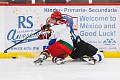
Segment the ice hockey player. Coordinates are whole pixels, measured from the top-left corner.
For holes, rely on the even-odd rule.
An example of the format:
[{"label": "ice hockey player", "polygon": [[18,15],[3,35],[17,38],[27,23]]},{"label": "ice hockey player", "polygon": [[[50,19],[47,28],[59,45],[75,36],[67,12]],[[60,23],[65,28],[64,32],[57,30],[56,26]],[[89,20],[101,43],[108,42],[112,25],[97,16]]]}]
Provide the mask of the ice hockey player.
[{"label": "ice hockey player", "polygon": [[98,50],[97,48],[90,44],[85,42],[85,41],[80,38],[80,36],[76,36],[76,33],[75,35],[73,28],[72,30],[73,24],[73,19],[70,17],[66,16],[62,16],[61,12],[57,11],[53,12],[51,15],[51,19],[54,20],[55,19],[54,25],[59,24],[66,24],[70,27],[71,37],[71,38],[73,42],[74,49],[72,53],[71,55],[70,53],[70,57],[73,59],[81,58],[85,55],[89,57],[87,58],[85,58],[83,59],[92,64],[96,64],[94,63],[99,62],[103,60],[104,58],[104,57],[103,53]]},{"label": "ice hockey player", "polygon": [[54,25],[59,24],[68,24],[69,28],[70,26],[71,38],[73,42],[74,49],[72,53],[71,55],[70,53],[70,57],[73,59],[81,58],[85,55],[89,57],[87,58],[85,58],[83,59],[92,64],[96,64],[94,63],[99,62],[103,60],[104,58],[104,57],[103,53],[99,51],[96,47],[90,44],[85,42],[85,41],[80,38],[80,36],[76,36],[76,33],[75,35],[73,28],[72,30],[73,25],[73,21],[71,17],[66,16],[62,16],[61,12],[57,11],[53,12],[51,15],[51,19],[55,22],[53,23]]},{"label": "ice hockey player", "polygon": [[[66,27],[66,24],[62,24],[64,25],[56,25],[52,26],[50,31],[51,31],[49,35],[49,33],[41,34],[37,37],[41,40],[44,39],[56,39],[56,42],[55,42],[46,49],[43,51],[41,53],[38,59],[34,61],[34,63],[39,65],[40,64],[44,61],[43,60],[47,59],[48,55],[51,55],[52,57],[52,62],[58,64],[58,65],[64,63],[65,61],[66,63],[65,58],[72,53],[73,47],[73,43],[70,36],[71,36],[70,29],[67,25]],[[48,25],[43,25],[46,26]]]},{"label": "ice hockey player", "polygon": [[[72,28],[73,24],[73,20],[70,18],[66,16],[63,17],[61,13],[62,12],[56,11],[52,13],[50,18],[47,22],[47,24],[52,24],[53,27],[50,28],[52,28],[51,32],[51,36],[48,37],[50,37],[49,40],[48,47],[44,50],[42,51],[39,57],[36,61],[33,62],[36,64],[40,64],[44,61],[43,60],[47,59],[48,55],[51,55],[53,57],[52,60],[53,62],[57,64],[61,64],[65,62],[64,58],[65,59],[70,53],[72,53],[73,48],[73,44],[71,39],[70,37],[71,35],[70,30],[71,32],[73,31]],[[42,34],[37,38],[41,39],[45,39],[42,37],[40,36],[47,36],[43,34]],[[45,24],[44,26],[46,26]]]},{"label": "ice hockey player", "polygon": [[[73,43],[75,49],[73,51],[71,55],[70,53],[70,57],[73,59],[75,59],[83,57],[85,55],[89,56],[89,60],[88,58],[84,58],[84,59],[92,64],[96,64],[95,63],[100,61],[103,60],[104,56],[103,55],[99,50],[98,52],[98,49],[92,45],[88,43],[87,43],[80,38],[80,36],[76,36],[74,33],[73,28],[72,30],[73,22],[73,21],[70,17],[66,16],[62,16],[61,12],[57,11],[53,12],[51,15],[51,19],[47,22],[51,24],[52,22],[54,25],[61,24],[66,24],[70,27],[70,31],[72,35],[72,39]],[[49,42],[49,46],[53,44],[56,40],[56,37],[55,39],[51,39]],[[63,59],[59,58],[60,59],[57,64],[59,63],[60,64],[65,62],[61,62],[63,61],[61,60],[66,61],[62,58]],[[39,63],[41,60],[41,62],[44,61],[38,58],[39,59],[35,61],[35,63]],[[56,27],[56,28],[60,29],[57,27]],[[43,50],[42,54],[44,52]],[[54,61],[54,58],[53,59]]]},{"label": "ice hockey player", "polygon": [[[102,51],[100,51],[94,46],[86,42],[79,37],[81,36],[77,36],[75,41],[73,41],[74,50],[73,51],[70,55],[71,58],[74,59],[79,59],[86,55],[87,56],[89,57],[87,58],[83,58],[83,59],[91,64],[96,64],[94,63],[99,62],[103,60],[104,59],[104,55],[103,55]],[[72,38],[74,37],[73,35]]]},{"label": "ice hockey player", "polygon": [[[73,27],[73,20],[71,16],[64,15],[64,17],[60,11],[55,11],[51,14],[50,19],[49,17],[46,23],[47,24],[54,26],[54,25],[58,25],[67,24],[65,25],[70,27],[70,31],[74,34],[74,31],[72,27]],[[46,48],[51,45],[55,42],[56,42],[56,39],[50,39],[50,40],[47,47]]]}]

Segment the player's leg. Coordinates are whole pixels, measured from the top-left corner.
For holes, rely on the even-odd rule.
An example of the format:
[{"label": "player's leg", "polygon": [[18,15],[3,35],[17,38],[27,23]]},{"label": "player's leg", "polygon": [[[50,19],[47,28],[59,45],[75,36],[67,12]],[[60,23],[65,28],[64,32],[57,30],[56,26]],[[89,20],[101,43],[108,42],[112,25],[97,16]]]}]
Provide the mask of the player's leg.
[{"label": "player's leg", "polygon": [[52,60],[52,62],[58,64],[56,65],[64,64],[66,62],[65,58],[63,58],[53,57]]},{"label": "player's leg", "polygon": [[99,62],[103,60],[104,58],[104,56],[102,52],[98,51],[97,52],[94,56],[93,54],[93,58],[96,59],[96,62]]},{"label": "player's leg", "polygon": [[48,59],[46,58],[50,55],[48,51],[49,50],[45,50],[42,52],[41,53],[38,58],[38,59],[33,62],[38,65],[39,65],[46,59]]},{"label": "player's leg", "polygon": [[97,62],[101,62],[104,58],[104,56],[102,52],[98,51],[97,50],[96,54],[91,57],[87,58],[85,58],[83,59],[91,64],[96,64]]},{"label": "player's leg", "polygon": [[[50,52],[52,57],[53,57],[52,60],[52,62],[57,64],[59,64],[57,65],[62,64],[66,62],[65,58],[73,51],[71,50],[70,50],[65,46],[62,44],[58,42],[55,43],[51,46],[48,48],[49,52]],[[63,47],[64,47],[64,48],[63,49]],[[67,51],[66,52],[66,50],[67,50]]]},{"label": "player's leg", "polygon": [[84,58],[85,58],[84,55],[78,55],[82,53],[78,52],[80,50],[73,50],[71,54],[69,56],[74,60],[84,61],[83,57]]},{"label": "player's leg", "polygon": [[[49,54],[54,58],[52,60],[54,63],[57,63],[58,59],[57,59],[59,55],[60,55],[66,52],[61,47],[58,46],[59,43],[58,42],[56,42],[47,48],[46,50],[43,51],[43,52],[41,52],[41,54],[39,55],[39,58],[37,60],[34,61],[35,64],[41,64],[43,62],[43,60],[47,59],[47,58]],[[63,58],[62,57],[59,57],[59,60],[61,60],[62,61]],[[54,59],[55,58],[55,59]],[[61,59],[60,59],[61,58]]]},{"label": "player's leg", "polygon": [[48,44],[48,45],[44,50],[43,48],[43,52],[40,53],[42,54],[40,54],[38,59],[33,62],[36,64],[40,64],[44,61],[43,60],[47,59],[48,56],[50,56],[49,52],[47,48],[56,42],[56,39],[51,39]]}]

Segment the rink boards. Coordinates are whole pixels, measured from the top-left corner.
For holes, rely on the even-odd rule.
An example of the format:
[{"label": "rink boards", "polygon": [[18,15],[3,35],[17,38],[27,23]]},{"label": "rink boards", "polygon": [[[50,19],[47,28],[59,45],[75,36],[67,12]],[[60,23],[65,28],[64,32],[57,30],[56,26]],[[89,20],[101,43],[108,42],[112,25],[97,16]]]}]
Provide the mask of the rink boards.
[{"label": "rink boards", "polygon": [[[18,59],[22,57],[27,58],[37,58],[39,56],[40,52],[33,52],[35,53],[29,52],[11,52],[9,53],[0,53],[0,57],[1,59],[8,58],[14,59]],[[103,52],[105,58],[120,58],[120,52]],[[66,58],[71,58],[69,56]],[[86,56],[85,55],[85,57],[86,57]],[[50,58],[50,57],[49,56],[49,58]]]},{"label": "rink boards", "polygon": [[120,42],[119,44],[120,38],[120,33],[119,35],[120,30],[119,25],[120,27],[120,15],[119,17],[120,11],[120,5],[118,4],[92,4],[94,5],[86,4],[56,4],[58,5],[52,4],[48,4],[50,5],[44,4],[18,4],[2,4],[0,7],[0,33],[0,58],[17,58],[21,56],[32,58],[38,57],[38,56],[45,46],[47,46],[48,40],[38,40],[37,37],[40,33],[36,34],[19,44],[9,49],[8,51],[9,52],[4,54],[4,50],[8,48],[22,40],[33,33],[39,30],[41,25],[44,25],[49,17],[50,17],[51,13],[56,10],[60,11],[64,16],[68,16],[72,18],[73,18],[74,25],[73,23],[73,30],[74,28],[76,34],[81,36],[82,39],[87,42],[93,45],[99,49],[105,51],[103,54],[104,54],[106,58],[119,58],[120,56]]}]

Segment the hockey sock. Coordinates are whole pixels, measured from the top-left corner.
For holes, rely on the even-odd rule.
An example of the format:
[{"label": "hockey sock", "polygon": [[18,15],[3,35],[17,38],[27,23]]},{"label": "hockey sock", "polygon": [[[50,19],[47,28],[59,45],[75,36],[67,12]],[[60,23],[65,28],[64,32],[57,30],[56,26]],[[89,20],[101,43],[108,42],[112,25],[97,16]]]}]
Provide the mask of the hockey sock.
[{"label": "hockey sock", "polygon": [[98,62],[102,61],[104,58],[104,56],[102,52],[98,51],[97,52],[94,56],[93,54],[93,56],[97,61]]}]

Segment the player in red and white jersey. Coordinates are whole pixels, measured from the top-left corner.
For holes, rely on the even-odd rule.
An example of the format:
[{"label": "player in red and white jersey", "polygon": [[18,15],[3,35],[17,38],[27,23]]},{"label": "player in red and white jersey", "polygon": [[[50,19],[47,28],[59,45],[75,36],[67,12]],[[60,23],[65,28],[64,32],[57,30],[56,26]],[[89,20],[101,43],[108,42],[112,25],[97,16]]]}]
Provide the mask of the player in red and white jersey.
[{"label": "player in red and white jersey", "polygon": [[[65,59],[69,54],[72,59],[82,58],[81,57],[85,55],[86,55],[90,57],[88,60],[88,58],[84,59],[92,64],[95,64],[96,62],[101,61],[104,57],[102,53],[98,51],[98,49],[92,45],[85,42],[79,37],[81,36],[76,36],[74,33],[73,29],[72,28],[73,24],[73,20],[70,18],[66,16],[63,17],[61,13],[58,11],[56,11],[51,14],[51,18],[47,21],[47,24],[52,24],[51,31],[52,31],[50,35],[47,39],[50,39],[48,48],[47,48],[43,51],[42,51],[40,56],[39,57],[36,61],[33,62],[36,64],[40,64],[44,61],[43,60],[47,59],[47,58],[49,54],[53,57],[52,60],[53,62],[57,64],[61,64],[65,62]],[[40,37],[41,35],[43,36],[47,36],[43,34],[42,33],[39,37],[39,39],[46,39],[46,37],[44,38],[45,37]],[[71,39],[70,37],[71,35]]]}]

